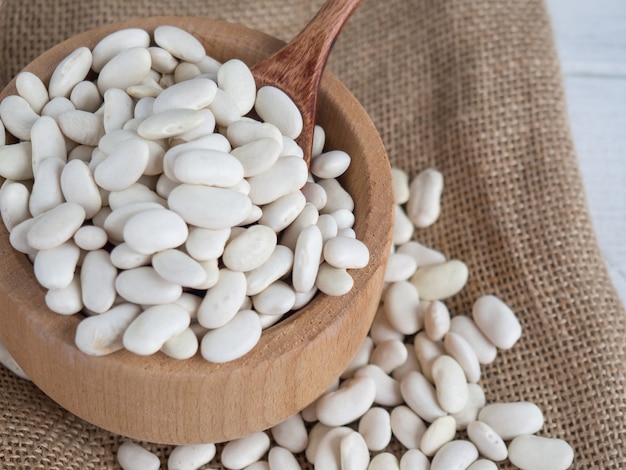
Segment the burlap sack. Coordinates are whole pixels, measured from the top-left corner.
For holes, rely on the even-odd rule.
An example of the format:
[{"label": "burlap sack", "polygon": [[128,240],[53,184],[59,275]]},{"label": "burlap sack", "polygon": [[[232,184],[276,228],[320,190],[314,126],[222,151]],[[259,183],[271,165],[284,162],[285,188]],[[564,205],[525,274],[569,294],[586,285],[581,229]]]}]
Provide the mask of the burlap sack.
[{"label": "burlap sack", "polygon": [[[529,400],[541,406],[547,420],[541,435],[564,438],[575,448],[575,469],[626,469],[626,316],[607,275],[593,233],[566,117],[562,85],[548,17],[542,0],[366,0],[348,24],[332,53],[330,66],[361,101],[379,129],[393,163],[412,173],[430,166],[445,174],[442,216],[436,225],[417,234],[418,240],[470,265],[469,286],[448,304],[453,314],[468,313],[476,296],[492,292],[508,302],[518,314],[524,329],[523,340],[484,369],[482,384],[488,400]],[[309,20],[322,2],[318,0],[274,0],[217,2],[212,0],[115,0],[107,2],[92,0],[5,0],[0,11],[0,86],[4,84],[33,58],[62,39],[95,26],[134,16],[195,14],[239,22],[288,40]],[[0,373],[0,459],[2,468],[104,469],[116,467],[115,451],[122,439],[88,424],[61,409],[29,383],[2,369]],[[165,459],[170,448],[146,445]]]}]

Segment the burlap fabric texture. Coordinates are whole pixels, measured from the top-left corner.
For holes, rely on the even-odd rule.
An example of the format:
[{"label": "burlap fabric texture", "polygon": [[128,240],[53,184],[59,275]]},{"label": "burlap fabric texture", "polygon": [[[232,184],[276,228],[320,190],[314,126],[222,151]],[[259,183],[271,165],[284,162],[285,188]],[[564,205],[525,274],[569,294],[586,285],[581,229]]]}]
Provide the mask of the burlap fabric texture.
[{"label": "burlap fabric texture", "polygon": [[[482,385],[489,401],[529,400],[541,406],[547,421],[540,435],[564,438],[575,448],[575,469],[626,469],[626,317],[605,270],[591,226],[568,125],[560,74],[549,21],[542,0],[366,0],[345,28],[331,56],[330,67],[363,103],[380,131],[393,164],[413,173],[430,166],[442,171],[446,179],[441,218],[434,227],[417,232],[418,240],[470,265],[470,280],[465,290],[447,303],[453,314],[468,313],[476,296],[494,292],[517,312],[524,329],[522,340],[510,351],[500,353],[496,361],[483,369]],[[0,82],[2,86],[34,57],[61,40],[95,26],[130,17],[170,14],[207,16],[242,23],[287,40],[297,33],[320,6],[321,0],[248,0],[221,2],[209,0],[151,1],[4,0],[0,14]],[[2,369],[0,373],[0,468],[115,469],[115,451],[122,439],[88,424],[61,409],[29,383]],[[165,459],[171,448],[146,445]]]}]

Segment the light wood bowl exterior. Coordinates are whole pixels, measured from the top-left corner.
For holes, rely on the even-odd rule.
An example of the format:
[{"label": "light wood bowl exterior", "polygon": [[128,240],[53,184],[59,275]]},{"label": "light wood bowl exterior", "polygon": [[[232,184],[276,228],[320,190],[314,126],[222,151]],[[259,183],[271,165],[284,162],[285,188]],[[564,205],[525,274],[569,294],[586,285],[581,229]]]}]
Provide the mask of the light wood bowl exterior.
[{"label": "light wood bowl exterior", "polygon": [[[366,335],[377,308],[391,242],[393,219],[393,197],[389,163],[381,140],[365,111],[345,87],[329,72],[323,78],[317,120],[326,129],[328,148],[346,150],[352,157],[352,166],[342,181],[355,199],[356,233],[370,248],[370,263],[365,269],[354,271],[354,289],[346,296],[335,298],[319,295],[304,309],[265,331],[255,349],[241,359],[226,364],[210,364],[198,355],[190,360],[178,361],[161,354],[142,358],[124,350],[102,358],[86,356],[74,346],[74,336],[81,315],[65,316],[49,312],[44,303],[45,290],[37,284],[30,261],[10,246],[6,229],[0,227],[0,338],[17,361],[36,385],[57,403],[84,420],[108,430],[135,439],[166,444],[183,444],[226,441],[271,427],[305,407],[324,391],[349,363]],[[282,41],[239,25],[193,17],[157,17],[131,20],[98,28],[73,37],[43,54],[26,68],[47,82],[56,64],[78,46],[93,47],[102,37],[116,30],[138,26],[150,32],[160,24],[176,25],[186,29],[202,41],[208,53],[221,61],[237,57],[251,65],[281,47]],[[0,94],[0,99],[15,92],[14,80]]]}]

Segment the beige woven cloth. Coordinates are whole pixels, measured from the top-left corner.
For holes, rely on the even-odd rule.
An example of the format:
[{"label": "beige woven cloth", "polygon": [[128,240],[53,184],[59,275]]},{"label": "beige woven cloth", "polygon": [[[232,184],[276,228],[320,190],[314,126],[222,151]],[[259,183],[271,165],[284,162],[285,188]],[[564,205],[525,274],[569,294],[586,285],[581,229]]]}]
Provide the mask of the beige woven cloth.
[{"label": "beige woven cloth", "polygon": [[[433,227],[417,233],[418,240],[468,263],[471,277],[465,290],[448,303],[453,314],[468,313],[476,296],[492,292],[505,300],[518,314],[524,329],[523,339],[484,370],[482,385],[489,401],[526,400],[539,404],[547,419],[541,435],[565,438],[575,449],[575,469],[626,469],[626,317],[605,270],[592,229],[567,122],[561,78],[546,9],[541,0],[366,0],[346,27],[333,51],[330,66],[362,102],[380,131],[393,164],[413,173],[428,166],[441,169],[446,179],[441,220]],[[27,62],[62,39],[95,26],[129,17],[171,14],[208,16],[242,23],[289,40],[319,8],[321,0],[244,0],[225,2],[210,0],[111,0],[5,0],[0,11],[0,85],[4,85]],[[90,425],[59,408],[29,383],[0,369],[0,468],[115,469],[115,451],[122,439]],[[170,448],[145,444],[165,458]]]}]

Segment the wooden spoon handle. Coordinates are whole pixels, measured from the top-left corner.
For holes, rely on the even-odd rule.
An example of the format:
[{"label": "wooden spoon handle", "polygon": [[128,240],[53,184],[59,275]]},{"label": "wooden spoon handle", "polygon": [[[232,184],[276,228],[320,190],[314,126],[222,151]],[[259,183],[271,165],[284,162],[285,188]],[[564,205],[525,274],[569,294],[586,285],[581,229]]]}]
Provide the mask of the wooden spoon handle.
[{"label": "wooden spoon handle", "polygon": [[331,49],[335,40],[352,14],[363,0],[327,0],[315,16],[302,31],[283,48],[268,58],[254,65],[252,69],[258,87],[269,85],[277,86],[292,98],[302,113],[303,119],[303,132],[297,140],[303,147],[307,164],[310,160],[310,156],[317,100],[317,91]]}]

